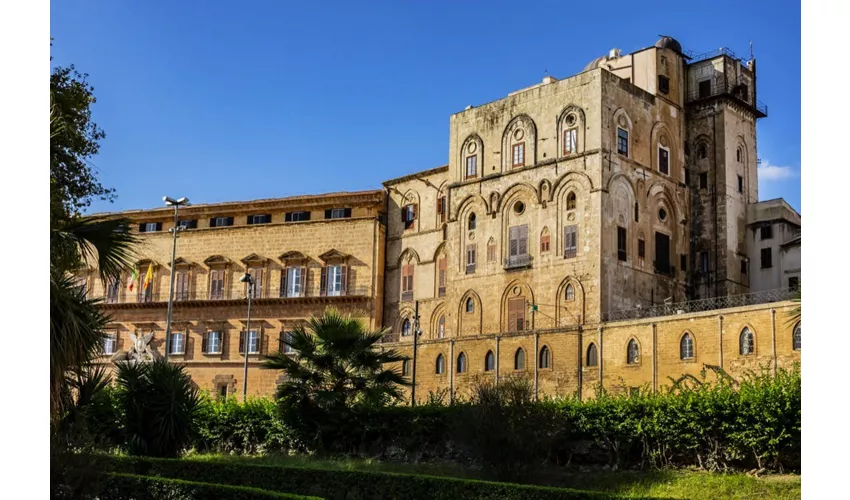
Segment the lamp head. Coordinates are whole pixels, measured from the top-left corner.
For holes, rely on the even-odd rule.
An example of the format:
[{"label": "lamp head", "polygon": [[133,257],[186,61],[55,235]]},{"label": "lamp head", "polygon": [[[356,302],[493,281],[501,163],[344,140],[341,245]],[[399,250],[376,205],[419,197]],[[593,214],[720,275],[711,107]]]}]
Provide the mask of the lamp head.
[{"label": "lamp head", "polygon": [[249,273],[245,273],[240,279],[240,282],[252,284],[250,283],[253,283],[253,279],[251,275]]}]

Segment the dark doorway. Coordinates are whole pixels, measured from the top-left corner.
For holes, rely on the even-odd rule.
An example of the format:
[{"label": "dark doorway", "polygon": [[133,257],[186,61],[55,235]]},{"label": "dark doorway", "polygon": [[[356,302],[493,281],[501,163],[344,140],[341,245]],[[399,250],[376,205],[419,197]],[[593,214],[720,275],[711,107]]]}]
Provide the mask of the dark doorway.
[{"label": "dark doorway", "polygon": [[655,267],[657,272],[668,274],[670,273],[670,239],[667,235],[657,232],[655,234]]}]

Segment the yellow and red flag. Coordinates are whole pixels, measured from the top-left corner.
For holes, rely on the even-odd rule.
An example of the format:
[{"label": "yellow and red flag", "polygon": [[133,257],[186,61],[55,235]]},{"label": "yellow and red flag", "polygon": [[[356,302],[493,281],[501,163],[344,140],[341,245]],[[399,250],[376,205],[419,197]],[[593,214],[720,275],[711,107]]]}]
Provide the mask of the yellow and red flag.
[{"label": "yellow and red flag", "polygon": [[152,263],[150,263],[144,281],[143,286],[143,290],[146,290],[151,283],[152,281]]}]

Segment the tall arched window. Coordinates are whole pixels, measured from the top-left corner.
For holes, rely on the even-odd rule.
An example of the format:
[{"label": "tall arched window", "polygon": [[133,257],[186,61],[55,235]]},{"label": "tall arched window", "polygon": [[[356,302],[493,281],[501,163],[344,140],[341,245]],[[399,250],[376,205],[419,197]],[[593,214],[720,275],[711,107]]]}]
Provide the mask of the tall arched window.
[{"label": "tall arched window", "polygon": [[468,221],[468,230],[475,230],[476,228],[476,217],[475,213],[471,213],[469,216]]},{"label": "tall arched window", "polygon": [[689,333],[685,333],[681,339],[680,344],[680,358],[684,360],[694,359],[694,346],[693,339]]},{"label": "tall arched window", "polygon": [[474,301],[472,297],[469,297],[466,301],[465,305],[466,313],[470,313],[474,312]]},{"label": "tall arched window", "polygon": [[566,199],[566,210],[574,210],[576,207],[576,196],[574,192],[569,192]]},{"label": "tall arched window", "polygon": [[404,360],[402,363],[402,375],[405,376],[409,376],[410,374],[411,362],[410,360]]},{"label": "tall arched window", "polygon": [[742,331],[740,335],[740,341],[739,339],[740,348],[739,350],[741,355],[750,355],[754,353],[754,337],[752,333],[749,328],[745,327]]},{"label": "tall arched window", "polygon": [[576,300],[575,299],[575,290],[572,284],[568,284],[565,290],[565,300],[570,301]]},{"label": "tall arched window", "polygon": [[525,354],[523,348],[518,348],[515,354],[515,370],[525,370]]},{"label": "tall arched window", "polygon": [[409,319],[405,318],[403,322],[402,323],[401,332],[402,336],[410,336],[412,332],[411,323]]},{"label": "tall arched window", "polygon": [[488,351],[485,357],[485,371],[491,371],[495,369],[495,357],[493,352],[492,351]]},{"label": "tall arched window", "polygon": [[456,369],[457,373],[465,373],[467,368],[466,367],[466,357],[465,353],[460,353],[457,359],[457,367]]},{"label": "tall arched window", "polygon": [[442,354],[437,355],[436,364],[436,374],[440,375],[445,373],[445,360]]},{"label": "tall arched window", "polygon": [[638,344],[635,339],[631,339],[627,346],[627,364],[638,364],[640,356]]},{"label": "tall arched window", "polygon": [[742,160],[743,153],[742,148],[738,147],[736,153],[736,158],[737,162],[741,162]]},{"label": "tall arched window", "polygon": [[445,336],[445,315],[441,315],[438,321],[438,338],[444,338]]},{"label": "tall arched window", "polygon": [[550,351],[547,346],[543,346],[540,351],[539,356],[539,368],[544,369],[550,368]]},{"label": "tall arched window", "polygon": [[801,323],[797,323],[793,331],[793,350],[797,351],[801,350]]},{"label": "tall arched window", "polygon": [[597,366],[598,362],[598,355],[597,348],[595,343],[591,343],[588,347],[586,357],[586,366],[593,367]]}]

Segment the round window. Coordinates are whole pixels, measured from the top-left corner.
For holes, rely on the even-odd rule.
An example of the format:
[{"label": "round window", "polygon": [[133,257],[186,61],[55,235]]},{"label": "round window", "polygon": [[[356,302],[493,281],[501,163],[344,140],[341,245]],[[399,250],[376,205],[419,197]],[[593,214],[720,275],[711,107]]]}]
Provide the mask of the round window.
[{"label": "round window", "polygon": [[571,126],[575,124],[576,120],[576,118],[574,114],[571,114],[567,116],[566,121],[567,125]]},{"label": "round window", "polygon": [[522,214],[524,212],[525,206],[523,202],[521,201],[517,201],[514,205],[514,212],[518,214]]},{"label": "round window", "polygon": [[660,208],[658,213],[659,219],[663,221],[666,219],[667,215],[666,211],[664,208]]}]

